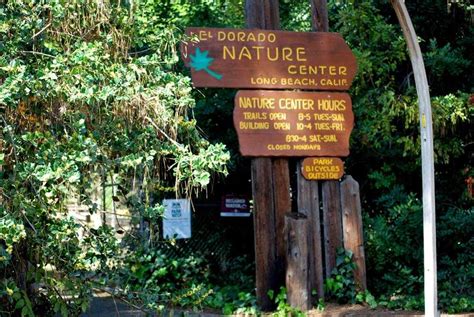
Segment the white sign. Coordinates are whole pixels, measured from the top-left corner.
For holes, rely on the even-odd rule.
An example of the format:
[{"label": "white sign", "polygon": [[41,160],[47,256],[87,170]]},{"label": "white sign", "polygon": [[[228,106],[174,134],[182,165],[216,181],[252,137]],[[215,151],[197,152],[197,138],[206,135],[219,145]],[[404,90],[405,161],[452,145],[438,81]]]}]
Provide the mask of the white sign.
[{"label": "white sign", "polygon": [[190,201],[186,199],[164,199],[163,204],[165,208],[163,223],[163,234],[164,238],[174,239],[191,238],[191,220]]}]

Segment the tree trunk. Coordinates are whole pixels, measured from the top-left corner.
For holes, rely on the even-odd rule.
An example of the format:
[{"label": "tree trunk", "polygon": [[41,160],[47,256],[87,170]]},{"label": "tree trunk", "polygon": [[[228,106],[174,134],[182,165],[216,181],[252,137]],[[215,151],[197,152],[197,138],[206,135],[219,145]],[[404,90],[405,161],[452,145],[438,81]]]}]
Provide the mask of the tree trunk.
[{"label": "tree trunk", "polygon": [[287,242],[287,267],[286,274],[287,296],[288,304],[303,311],[308,311],[311,307],[311,291],[309,274],[308,243],[309,238],[308,231],[308,227],[309,221],[306,215],[298,213],[289,213],[285,218],[285,235]]},{"label": "tree trunk", "polygon": [[[263,311],[273,309],[274,304],[267,295],[269,290],[277,291],[279,285],[283,285],[284,249],[284,242],[282,238],[284,221],[283,217],[284,213],[288,212],[290,207],[288,165],[288,161],[284,159],[256,158],[252,160],[252,186],[254,205],[255,256],[256,260],[256,286],[257,302]],[[246,0],[245,7],[247,28],[272,29],[279,29],[279,0]]]}]

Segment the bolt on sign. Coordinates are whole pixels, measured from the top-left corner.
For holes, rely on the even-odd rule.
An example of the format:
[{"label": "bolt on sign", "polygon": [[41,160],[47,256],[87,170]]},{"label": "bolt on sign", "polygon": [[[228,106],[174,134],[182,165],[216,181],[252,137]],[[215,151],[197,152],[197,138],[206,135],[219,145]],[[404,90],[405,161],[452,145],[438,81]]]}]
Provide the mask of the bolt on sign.
[{"label": "bolt on sign", "polygon": [[354,123],[354,118],[350,96],[346,93],[249,90],[243,90],[236,93],[233,118],[238,137],[240,151],[243,156],[287,156],[291,157],[312,156],[347,156],[349,152],[349,139]]},{"label": "bolt on sign", "polygon": [[310,157],[304,159],[302,164],[301,171],[304,178],[308,180],[338,180],[343,176],[344,172],[344,164],[340,158],[328,157]]},{"label": "bolt on sign", "polygon": [[185,62],[191,69],[192,81],[195,87],[259,88],[274,89],[342,90],[349,89],[357,69],[356,59],[340,34],[323,32],[295,32],[251,29],[197,28],[186,28],[186,34],[190,37],[189,41],[181,46],[182,56]]}]

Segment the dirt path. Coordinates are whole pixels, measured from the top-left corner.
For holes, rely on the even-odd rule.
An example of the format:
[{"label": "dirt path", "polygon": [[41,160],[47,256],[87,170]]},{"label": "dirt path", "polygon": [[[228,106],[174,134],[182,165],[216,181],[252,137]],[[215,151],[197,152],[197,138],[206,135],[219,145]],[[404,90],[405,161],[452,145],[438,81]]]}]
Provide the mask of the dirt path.
[{"label": "dirt path", "polygon": [[[323,312],[315,311],[308,312],[308,317],[419,317],[424,316],[423,313],[406,311],[371,310],[361,305],[341,305],[328,304]],[[138,309],[134,308],[119,300],[113,298],[106,294],[99,294],[94,298],[89,310],[80,317],[138,317],[151,316]],[[160,314],[150,315],[153,316],[176,317],[217,317],[222,315],[213,313],[199,312],[194,312],[182,310],[171,310]],[[453,315],[445,314],[441,314],[441,317],[474,317],[474,313],[468,313],[464,314],[457,314]]]}]

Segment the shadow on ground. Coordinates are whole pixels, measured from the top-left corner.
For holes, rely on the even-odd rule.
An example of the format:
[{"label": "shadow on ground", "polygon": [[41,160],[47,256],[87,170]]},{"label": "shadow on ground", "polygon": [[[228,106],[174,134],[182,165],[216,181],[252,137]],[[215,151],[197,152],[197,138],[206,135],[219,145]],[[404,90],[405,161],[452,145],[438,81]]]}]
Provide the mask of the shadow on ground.
[{"label": "shadow on ground", "polygon": [[[102,295],[97,295],[92,301],[90,309],[80,317],[137,317],[152,316],[175,317],[214,317],[223,316],[218,314],[205,312],[193,312],[182,310],[171,310],[158,314],[148,314],[121,301],[110,296]],[[372,310],[361,305],[336,305],[328,304],[323,312],[317,311],[311,311],[306,314],[310,317],[419,317],[424,316],[423,313],[417,312],[380,310]],[[441,317],[474,317],[474,313],[468,313],[464,314],[457,314],[453,315],[445,314],[441,314]],[[265,316],[271,316],[271,314],[265,314]]]}]

